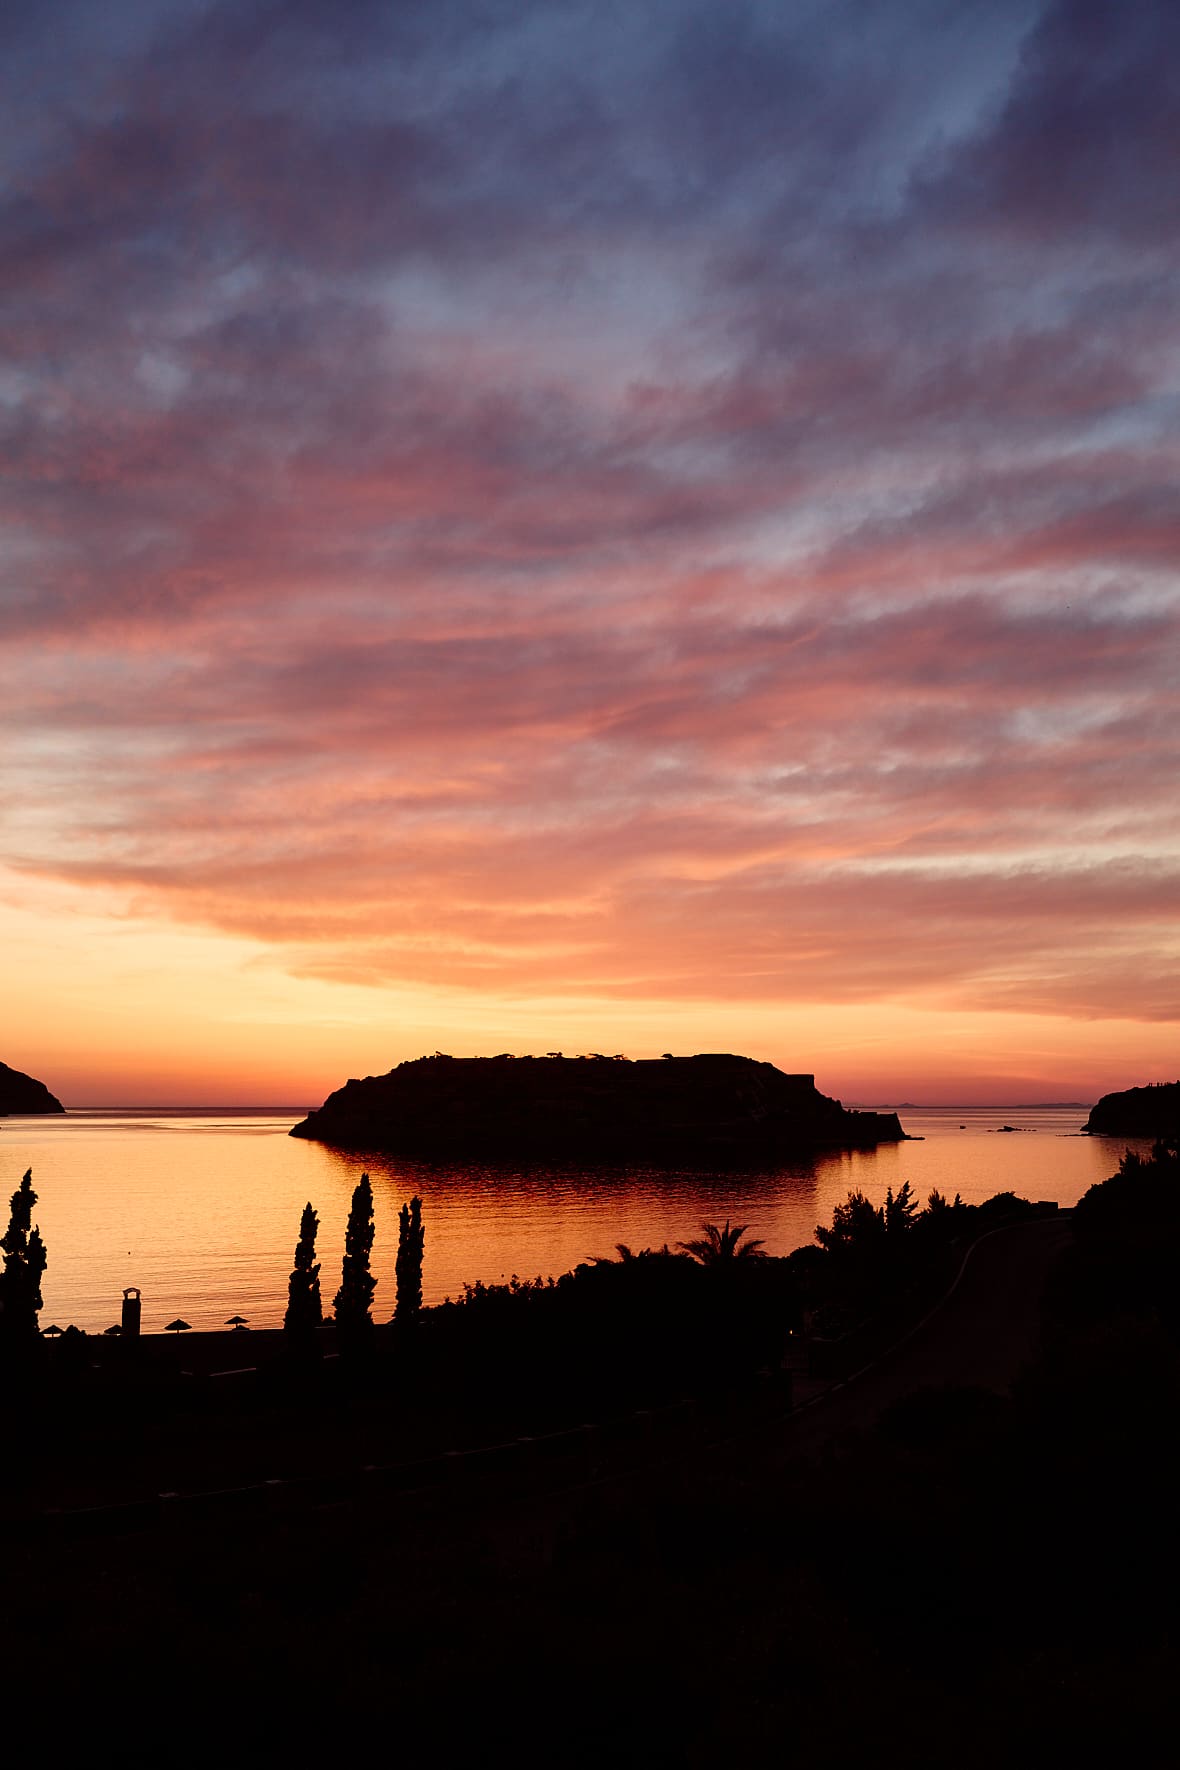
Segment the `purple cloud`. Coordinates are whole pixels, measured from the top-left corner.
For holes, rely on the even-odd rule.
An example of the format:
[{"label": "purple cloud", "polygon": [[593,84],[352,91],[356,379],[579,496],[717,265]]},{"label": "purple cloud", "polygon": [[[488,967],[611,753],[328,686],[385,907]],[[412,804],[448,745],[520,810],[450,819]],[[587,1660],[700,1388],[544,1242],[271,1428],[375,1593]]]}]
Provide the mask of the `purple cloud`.
[{"label": "purple cloud", "polygon": [[0,379],[0,639],[7,688],[0,821],[14,867],[129,891],[149,911],[257,936],[297,974],[538,993],[811,1001],[927,991],[972,1006],[1166,1018],[1176,1010],[1174,949],[1176,560],[1175,21],[1165,6],[892,4],[795,17],[764,6],[589,9],[305,4],[114,9],[106,39],[82,22],[63,55],[38,8],[11,13],[10,182],[0,194],[0,271],[9,362]]}]

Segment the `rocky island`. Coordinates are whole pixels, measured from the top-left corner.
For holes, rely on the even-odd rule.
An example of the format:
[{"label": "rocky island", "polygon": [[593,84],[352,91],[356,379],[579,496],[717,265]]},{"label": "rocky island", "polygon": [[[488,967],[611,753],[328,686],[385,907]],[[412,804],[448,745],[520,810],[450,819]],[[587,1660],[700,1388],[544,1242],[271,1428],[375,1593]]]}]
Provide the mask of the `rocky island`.
[{"label": "rocky island", "polygon": [[869,1148],[906,1137],[895,1112],[850,1111],[816,1089],[812,1074],[786,1074],[771,1064],[736,1055],[712,1054],[633,1061],[618,1057],[510,1056],[459,1058],[439,1054],[403,1063],[383,1076],[349,1080],[289,1133],[342,1148],[422,1156],[688,1162],[703,1166],[774,1159],[816,1148]]},{"label": "rocky island", "polygon": [[0,1116],[11,1114],[22,1115],[63,1113],[65,1108],[43,1083],[0,1062]]},{"label": "rocky island", "polygon": [[1092,1107],[1084,1132],[1092,1134],[1171,1140],[1180,1134],[1180,1081],[1147,1085],[1105,1095]]}]

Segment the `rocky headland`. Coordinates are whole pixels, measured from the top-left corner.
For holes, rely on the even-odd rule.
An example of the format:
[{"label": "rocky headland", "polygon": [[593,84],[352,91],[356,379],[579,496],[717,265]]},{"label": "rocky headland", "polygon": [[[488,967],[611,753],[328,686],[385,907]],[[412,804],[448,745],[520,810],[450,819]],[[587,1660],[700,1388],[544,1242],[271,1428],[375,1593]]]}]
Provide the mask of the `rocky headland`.
[{"label": "rocky headland", "polygon": [[1180,1081],[1147,1085],[1105,1095],[1092,1108],[1083,1131],[1093,1134],[1157,1139],[1171,1139],[1180,1136]]},{"label": "rocky headland", "polygon": [[603,1056],[457,1058],[439,1054],[403,1063],[384,1075],[349,1081],[289,1133],[342,1148],[435,1157],[465,1156],[551,1160],[687,1161],[698,1165],[771,1159],[815,1148],[867,1148],[906,1137],[895,1112],[851,1111],[816,1089],[812,1074],[786,1074],[771,1064],[727,1053],[633,1061]]},{"label": "rocky headland", "polygon": [[65,1108],[43,1083],[0,1062],[0,1116],[63,1113]]}]

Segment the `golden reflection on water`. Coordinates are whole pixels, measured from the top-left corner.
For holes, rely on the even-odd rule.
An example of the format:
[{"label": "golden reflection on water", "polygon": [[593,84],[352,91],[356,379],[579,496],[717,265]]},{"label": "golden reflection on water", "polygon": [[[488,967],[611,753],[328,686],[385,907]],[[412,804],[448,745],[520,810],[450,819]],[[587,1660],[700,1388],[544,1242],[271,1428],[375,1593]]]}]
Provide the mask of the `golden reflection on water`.
[{"label": "golden reflection on water", "polygon": [[[828,1154],[773,1171],[673,1172],[659,1170],[437,1167],[380,1156],[348,1155],[286,1135],[299,1113],[78,1113],[59,1118],[13,1118],[0,1122],[0,1211],[30,1165],[39,1199],[35,1213],[49,1252],[42,1321],[100,1331],[118,1320],[123,1287],[143,1289],[143,1331],[157,1331],[178,1314],[197,1328],[217,1328],[237,1312],[259,1327],[280,1325],[301,1209],[309,1198],[319,1213],[323,1294],[328,1305],[338,1283],[349,1197],[363,1166],[372,1174],[375,1198],[376,1320],[392,1315],[398,1207],[416,1191],[423,1199],[427,1233],[424,1284],[427,1304],[460,1292],[464,1282],[556,1274],[623,1241],[636,1249],[685,1239],[706,1219],[746,1221],[774,1254],[805,1244],[851,1187],[878,1201],[908,1179],[922,1201],[933,1186],[974,1203],[1002,1189],[1067,1205],[1115,1170],[1126,1141],[1073,1136],[1085,1111],[949,1110],[903,1113],[905,1128],[927,1139],[867,1152]],[[1005,1121],[1030,1127],[1012,1135],[997,1130]]]}]

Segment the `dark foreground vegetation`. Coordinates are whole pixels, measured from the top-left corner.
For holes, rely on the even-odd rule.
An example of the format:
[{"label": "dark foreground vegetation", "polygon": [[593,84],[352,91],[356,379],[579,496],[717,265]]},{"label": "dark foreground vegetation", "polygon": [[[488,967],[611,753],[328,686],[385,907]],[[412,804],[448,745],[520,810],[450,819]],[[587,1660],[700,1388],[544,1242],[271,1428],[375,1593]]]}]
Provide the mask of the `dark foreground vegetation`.
[{"label": "dark foreground vegetation", "polygon": [[3,1477],[15,1502],[33,1510],[359,1465],[366,1461],[396,1462],[534,1432],[548,1432],[696,1397],[722,1404],[758,1393],[780,1407],[858,1369],[914,1322],[946,1288],[974,1237],[1046,1209],[1005,1194],[974,1207],[933,1193],[921,1209],[906,1186],[878,1207],[855,1191],[816,1232],[817,1245],[773,1258],[742,1224],[708,1225],[674,1247],[634,1250],[622,1244],[557,1277],[468,1285],[456,1300],[422,1308],[422,1266],[426,1229],[416,1197],[400,1210],[393,1321],[375,1321],[373,1193],[363,1173],[351,1198],[340,1283],[326,1309],[316,1251],[318,1216],[309,1202],[299,1222],[283,1333],[179,1335],[120,1338],[51,1327],[52,1342],[37,1330],[47,1253],[32,1217],[37,1198],[28,1173],[13,1198],[0,1283],[0,1368],[34,1428],[13,1451]]},{"label": "dark foreground vegetation", "polygon": [[[813,1250],[765,1261],[738,1226],[716,1226],[670,1251],[616,1251],[555,1283],[486,1287],[375,1335],[351,1361],[278,1362],[239,1399],[167,1400],[164,1377],[133,1390],[107,1448],[116,1457],[136,1435],[141,1451],[212,1439],[251,1458],[262,1422],[274,1457],[379,1456],[391,1418],[444,1432],[482,1409],[487,1427],[549,1423],[601,1400],[672,1395],[690,1373],[731,1434],[604,1481],[315,1488],[315,1503],[186,1509],[148,1529],[90,1532],[32,1520],[11,1492],[3,1656],[20,1713],[43,1718],[66,1690],[52,1726],[92,1739],[146,1730],[171,1762],[368,1752],[573,1763],[1025,1764],[1106,1755],[1149,1762],[1148,1740],[1168,1723],[1177,1659],[1173,1610],[1180,1347],[1173,1260],[1180,1217],[1180,1162],[1164,1147],[1087,1195],[1046,1298],[1043,1352],[1009,1395],[964,1388],[912,1394],[869,1432],[785,1461],[765,1435],[743,1431],[746,1405],[789,1329],[860,1332],[906,1298],[917,1309],[973,1232],[1020,1215],[1019,1201],[995,1201],[979,1215],[941,1199],[920,1211],[905,1194],[880,1211],[851,1197]],[[8,1383],[27,1467],[99,1454],[84,1388],[58,1369],[38,1386],[54,1414]]]}]

